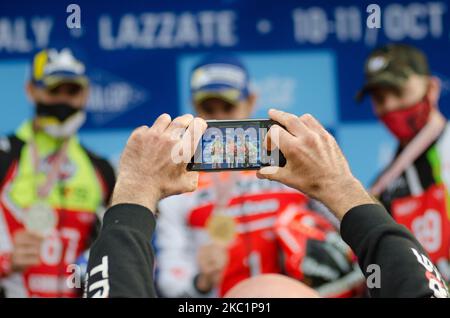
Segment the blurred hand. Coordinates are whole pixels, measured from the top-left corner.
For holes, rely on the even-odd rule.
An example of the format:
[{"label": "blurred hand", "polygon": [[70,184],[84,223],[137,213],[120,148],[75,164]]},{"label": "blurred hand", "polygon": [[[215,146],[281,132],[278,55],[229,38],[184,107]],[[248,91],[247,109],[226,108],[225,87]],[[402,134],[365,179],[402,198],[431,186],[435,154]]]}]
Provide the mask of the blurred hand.
[{"label": "blurred hand", "polygon": [[157,202],[165,197],[195,190],[198,182],[198,173],[186,171],[188,160],[174,160],[173,153],[174,149],[180,149],[180,155],[184,158],[192,158],[199,141],[207,126],[206,122],[198,117],[194,119],[192,115],[186,115],[175,118],[173,122],[168,114],[162,114],[151,127],[143,126],[135,130],[129,138],[120,161],[118,178],[112,200],[112,205],[123,203],[133,203],[143,205],[155,213]]},{"label": "blurred hand", "polygon": [[278,181],[296,189],[322,202],[340,219],[353,207],[363,204],[374,203],[374,201],[365,190],[361,184],[352,174],[345,158],[335,140],[314,117],[308,114],[298,117],[292,114],[276,110],[269,110],[270,118],[280,123],[284,128],[274,124],[269,130],[265,144],[270,145],[272,141],[279,148],[286,158],[287,164],[283,167],[264,167],[257,172],[258,177]]},{"label": "blurred hand", "polygon": [[218,243],[212,243],[202,246],[199,250],[197,256],[197,260],[199,268],[199,275],[197,279],[197,289],[203,292],[208,292],[219,284],[222,276],[223,271],[228,262],[228,251],[225,245]]},{"label": "blurred hand", "polygon": [[15,233],[13,240],[13,251],[11,257],[11,268],[13,272],[22,272],[28,268],[28,267],[35,266],[40,264],[40,253],[43,237],[37,234],[24,230],[20,230]]}]

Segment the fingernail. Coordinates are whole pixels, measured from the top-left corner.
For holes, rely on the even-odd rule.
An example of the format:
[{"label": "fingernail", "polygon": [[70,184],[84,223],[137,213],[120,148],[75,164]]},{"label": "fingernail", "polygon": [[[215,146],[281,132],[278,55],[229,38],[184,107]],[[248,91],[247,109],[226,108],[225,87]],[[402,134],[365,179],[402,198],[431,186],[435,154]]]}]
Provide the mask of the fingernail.
[{"label": "fingernail", "polygon": [[278,166],[267,166],[269,167],[264,167],[259,170],[260,173],[265,176],[274,174],[278,172],[279,168]]}]

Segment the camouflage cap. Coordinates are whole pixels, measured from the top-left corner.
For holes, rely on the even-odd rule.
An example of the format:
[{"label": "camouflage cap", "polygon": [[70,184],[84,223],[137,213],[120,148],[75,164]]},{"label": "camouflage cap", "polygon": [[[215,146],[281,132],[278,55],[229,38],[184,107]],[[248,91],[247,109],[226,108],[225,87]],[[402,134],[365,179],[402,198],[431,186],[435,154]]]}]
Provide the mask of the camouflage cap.
[{"label": "camouflage cap", "polygon": [[366,61],[365,70],[366,81],[363,87],[359,91],[355,97],[358,102],[361,102],[366,94],[375,88],[382,87],[388,87],[396,89],[400,89],[412,74],[425,75],[430,75],[429,67],[426,57],[423,52],[413,46],[402,44],[392,44],[374,50],[369,56]]}]

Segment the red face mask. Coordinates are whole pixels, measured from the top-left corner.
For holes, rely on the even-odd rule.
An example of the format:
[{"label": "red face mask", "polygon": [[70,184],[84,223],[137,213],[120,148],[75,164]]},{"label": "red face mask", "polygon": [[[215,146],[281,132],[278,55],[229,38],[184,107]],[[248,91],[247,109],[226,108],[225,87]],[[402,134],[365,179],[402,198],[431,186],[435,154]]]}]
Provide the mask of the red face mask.
[{"label": "red face mask", "polygon": [[427,98],[424,98],[423,100],[412,106],[401,110],[389,112],[379,118],[391,132],[402,143],[407,143],[424,127],[428,120],[431,110],[431,106]]}]

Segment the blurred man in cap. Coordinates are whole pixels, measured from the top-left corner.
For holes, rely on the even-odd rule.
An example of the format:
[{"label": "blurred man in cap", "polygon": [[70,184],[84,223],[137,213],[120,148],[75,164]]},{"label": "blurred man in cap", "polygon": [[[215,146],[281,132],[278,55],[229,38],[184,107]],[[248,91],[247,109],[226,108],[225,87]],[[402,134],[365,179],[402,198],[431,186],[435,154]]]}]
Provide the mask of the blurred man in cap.
[{"label": "blurred man in cap", "polygon": [[70,49],[65,48],[60,51],[53,49],[42,50],[35,55],[33,60],[31,76],[26,86],[27,95],[34,106],[34,117],[19,127],[15,134],[2,138],[0,144],[0,285],[6,297],[76,297],[80,291],[79,272],[67,266],[73,264],[83,251],[87,249],[96,227],[96,212],[108,203],[115,180],[114,171],[108,163],[87,150],[80,143],[75,135],[85,120],[85,111],[89,90],[89,84],[84,64],[75,58]]},{"label": "blurred man in cap", "polygon": [[219,56],[209,55],[195,67],[191,76],[191,92],[193,105],[197,113],[202,117],[220,120],[225,119],[245,119],[249,118],[254,108],[256,100],[256,95],[250,91],[250,81],[248,72],[246,68],[239,59],[233,56]]},{"label": "blurred man in cap", "polygon": [[449,263],[450,249],[450,197],[448,191],[450,184],[450,133],[446,120],[439,110],[440,83],[439,79],[431,75],[426,57],[419,49],[408,45],[394,44],[375,49],[368,57],[365,68],[366,82],[356,96],[359,101],[367,94],[370,96],[375,114],[399,142],[398,150],[393,161],[377,179],[371,190],[388,209],[396,221],[408,227],[422,244],[448,281],[450,277]]},{"label": "blurred man in cap", "polygon": [[[351,296],[362,276],[352,261],[350,250],[340,239],[335,229],[327,219],[310,209],[310,201],[306,196],[277,182],[257,179],[255,171],[238,171],[232,172],[200,173],[198,190],[192,193],[169,197],[159,203],[160,213],[156,235],[158,275],[157,284],[162,295],[168,297],[201,297],[222,296],[240,281],[265,273],[283,273],[300,280],[317,289],[322,296]],[[248,70],[235,56],[208,55],[194,68],[191,75],[191,92],[193,105],[198,115],[204,119],[228,119],[239,120],[249,118],[255,106],[256,96],[251,92]],[[232,155],[237,148],[237,157],[246,155],[244,149],[227,145]]]}]

